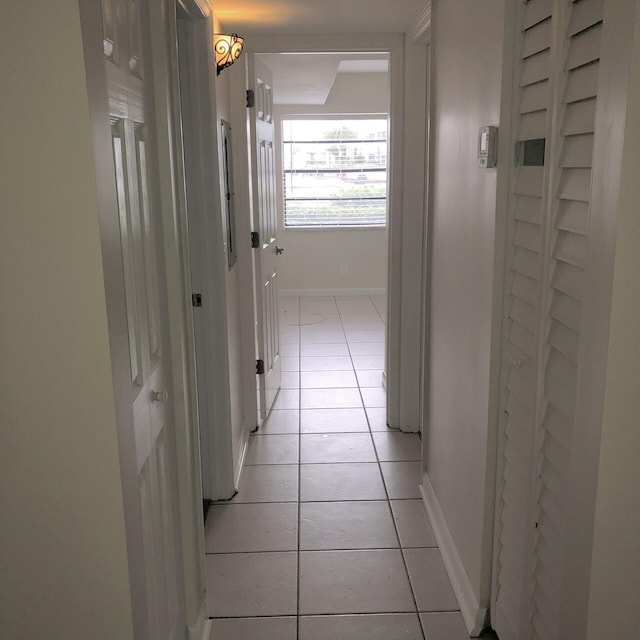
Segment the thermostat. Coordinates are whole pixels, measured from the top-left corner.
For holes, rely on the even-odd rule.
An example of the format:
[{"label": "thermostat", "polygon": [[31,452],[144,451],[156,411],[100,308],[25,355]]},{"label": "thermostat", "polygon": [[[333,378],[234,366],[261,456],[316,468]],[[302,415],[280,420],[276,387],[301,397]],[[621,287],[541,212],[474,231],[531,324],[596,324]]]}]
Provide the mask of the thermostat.
[{"label": "thermostat", "polygon": [[497,162],[497,127],[493,126],[480,127],[478,142],[478,166],[482,168],[492,168],[496,166]]}]

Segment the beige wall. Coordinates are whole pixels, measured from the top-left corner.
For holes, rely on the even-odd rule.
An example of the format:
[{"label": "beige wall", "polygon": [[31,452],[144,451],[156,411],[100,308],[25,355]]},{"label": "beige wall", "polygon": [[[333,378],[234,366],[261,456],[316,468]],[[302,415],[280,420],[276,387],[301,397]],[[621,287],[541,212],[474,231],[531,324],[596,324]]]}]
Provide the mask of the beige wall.
[{"label": "beige wall", "polygon": [[127,639],[133,637],[120,477],[93,159],[77,3],[34,0],[28,3],[3,2],[0,7],[0,82],[3,90],[0,110],[0,374],[0,637],[15,640]]},{"label": "beige wall", "polygon": [[[281,290],[320,289],[380,289],[386,287],[387,269],[387,231],[379,229],[359,230],[285,230],[280,218],[279,242],[286,249],[278,264]],[[388,74],[338,74],[324,106],[281,106],[275,108],[276,135],[279,140],[281,118],[285,115],[351,113],[349,114],[387,113],[389,108]],[[348,276],[340,276],[340,268],[344,264],[348,269]],[[281,169],[280,144],[276,161]],[[282,191],[280,187],[280,211],[283,212]]]},{"label": "beige wall", "polygon": [[430,355],[429,405],[424,440],[424,460],[427,473],[474,594],[481,607],[489,605],[492,522],[493,470],[488,462],[493,446],[489,431],[492,310],[494,291],[497,169],[479,169],[476,160],[478,128],[499,123],[502,86],[503,24],[504,2],[479,3],[474,0],[462,0],[455,3],[439,0],[433,2],[433,115],[432,128],[434,140],[432,201]]},{"label": "beige wall", "polygon": [[620,196],[619,223],[617,235],[609,348],[593,545],[588,640],[594,640],[613,635],[622,638],[637,637],[640,629],[640,464],[640,285],[640,218],[638,207],[640,200],[640,144],[640,5],[637,5],[630,101],[627,109],[626,138]]}]

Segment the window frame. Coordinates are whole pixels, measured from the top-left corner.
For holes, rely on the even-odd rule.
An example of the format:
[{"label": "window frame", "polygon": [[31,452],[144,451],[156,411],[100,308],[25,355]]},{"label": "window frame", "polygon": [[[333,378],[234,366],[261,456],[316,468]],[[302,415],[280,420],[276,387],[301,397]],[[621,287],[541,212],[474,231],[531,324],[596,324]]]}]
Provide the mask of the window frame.
[{"label": "window frame", "polygon": [[[390,145],[390,113],[306,113],[302,114],[288,113],[282,115],[279,119],[278,135],[280,162],[280,176],[279,189],[281,193],[282,211],[280,229],[285,232],[308,231],[345,231],[364,230],[369,231],[376,230],[387,231],[389,226],[389,213],[390,201],[389,194],[390,186],[389,163],[391,150]],[[286,176],[288,172],[285,168],[285,148],[289,141],[285,142],[284,127],[288,121],[305,121],[303,120],[324,121],[329,121],[333,120],[346,123],[350,121],[358,122],[366,120],[385,120],[387,124],[387,131],[385,140],[386,148],[386,159],[384,170],[386,174],[384,203],[385,207],[385,218],[383,224],[315,224],[306,226],[296,225],[287,225],[286,209],[287,205],[287,197],[285,184]],[[356,198],[343,198],[348,201]]]}]

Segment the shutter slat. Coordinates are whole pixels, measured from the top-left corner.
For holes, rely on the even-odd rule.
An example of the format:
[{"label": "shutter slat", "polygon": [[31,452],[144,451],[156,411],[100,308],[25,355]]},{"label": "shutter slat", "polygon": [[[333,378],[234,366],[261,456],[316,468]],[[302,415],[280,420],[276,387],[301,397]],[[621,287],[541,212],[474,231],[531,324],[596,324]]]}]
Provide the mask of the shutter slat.
[{"label": "shutter slat", "polygon": [[[539,275],[539,261],[540,257],[538,253],[517,246],[515,251],[513,261],[511,266],[512,270],[527,276],[533,279],[537,280]],[[534,313],[532,309],[530,313]]]},{"label": "shutter slat", "polygon": [[567,200],[576,200],[588,203],[590,194],[591,170],[582,168],[567,168],[562,171],[560,181],[558,197],[562,199]]},{"label": "shutter slat", "polygon": [[528,29],[548,18],[552,15],[552,0],[533,0],[526,5],[523,22],[523,31]]},{"label": "shutter slat", "polygon": [[542,203],[540,198],[535,197],[519,196],[515,204],[514,217],[517,220],[536,224],[540,224],[541,220],[541,213]]},{"label": "shutter slat", "polygon": [[569,104],[566,109],[562,130],[562,135],[566,136],[586,133],[590,133],[594,132],[596,102],[594,98]]},{"label": "shutter slat", "polygon": [[518,140],[527,140],[545,138],[546,132],[547,111],[545,109],[541,111],[523,114],[520,119],[518,134]]},{"label": "shutter slat", "polygon": [[534,634],[532,640],[557,640],[557,636],[550,629],[545,620],[545,615],[546,611],[538,611],[538,615],[534,615]]},{"label": "shutter slat", "polygon": [[510,293],[514,296],[523,300],[531,305],[536,305],[537,301],[537,285],[536,281],[528,277],[515,273],[510,290]]},{"label": "shutter slat", "polygon": [[567,200],[560,203],[557,215],[556,223],[556,227],[561,230],[568,231],[582,235],[586,235],[588,231],[589,213],[589,207],[588,203],[584,202]]},{"label": "shutter slat", "polygon": [[[515,402],[520,409],[519,410],[526,418],[526,422],[520,422],[515,415],[509,414],[508,419],[509,419],[508,428],[505,433],[507,441],[520,452],[522,453],[522,457],[516,458],[505,456],[505,465],[515,465],[522,470],[522,473],[530,474],[531,458],[528,453],[532,443],[529,431],[525,427],[531,416],[531,412],[525,408],[523,403],[516,398]],[[522,490],[530,491],[529,485],[522,487]]]},{"label": "shutter slat", "polygon": [[[545,640],[555,640],[558,636],[552,632],[557,626],[559,613],[558,608],[558,604],[555,600],[554,595],[556,593],[558,584],[549,568],[553,567],[552,563],[541,562],[536,565],[536,573],[540,590],[536,598],[535,605],[540,614],[538,617],[545,621],[539,631],[549,634],[544,636]],[[543,545],[538,551],[543,552],[547,550]]]},{"label": "shutter slat", "polygon": [[518,514],[518,519],[522,521],[522,515],[527,507],[522,498],[522,494],[516,488],[520,485],[517,481],[517,476],[514,476],[517,465],[510,465],[505,468],[505,490],[503,496],[503,503],[512,514],[505,514],[505,516]]},{"label": "shutter slat", "polygon": [[551,376],[548,374],[545,386],[545,394],[549,403],[550,403],[568,420],[573,422],[575,414],[575,394],[568,390],[560,384]]},{"label": "shutter slat", "polygon": [[543,482],[539,498],[541,516],[539,522],[540,535],[544,536],[546,531],[546,524],[550,523],[553,529],[558,532],[558,538],[562,540],[562,533],[564,530],[564,512],[555,495],[555,491],[549,490],[548,486],[544,481],[554,482],[554,487],[560,494],[562,489],[556,485],[557,481],[553,468],[545,461],[544,467],[541,472]]},{"label": "shutter slat", "polygon": [[564,100],[565,103],[571,103],[593,97],[597,95],[597,91],[599,72],[599,62],[597,61],[574,70],[569,75],[565,89]]},{"label": "shutter slat", "polygon": [[579,332],[581,312],[581,302],[559,291],[554,291],[550,308],[550,316],[577,332]]},{"label": "shutter slat", "polygon": [[577,368],[575,364],[554,348],[550,350],[547,362],[547,370],[554,378],[558,380],[570,391],[575,392],[576,384]]},{"label": "shutter slat", "polygon": [[[556,536],[555,525],[547,518],[546,514],[542,514],[538,521],[537,538],[535,547],[538,552],[535,561],[535,567],[561,567],[562,561],[560,551],[560,545],[557,544],[562,535]],[[546,584],[549,584],[548,580],[554,575],[559,575],[552,570],[550,573],[547,569],[548,578]]]},{"label": "shutter slat", "polygon": [[523,114],[542,110],[548,108],[549,100],[549,84],[548,79],[535,84],[526,86],[521,90],[520,113]]},{"label": "shutter slat", "polygon": [[536,350],[535,336],[523,326],[514,322],[511,326],[509,334],[509,342],[517,347],[529,356],[534,357]]},{"label": "shutter slat", "polygon": [[557,549],[560,548],[563,540],[563,532],[554,521],[549,514],[544,508],[543,497],[544,491],[541,491],[539,499],[540,504],[539,511],[537,515],[538,529],[537,527],[538,541],[535,548],[546,547],[548,552],[542,552],[537,554],[536,563],[541,563],[543,558],[547,561],[550,555],[552,560],[561,565],[561,559]]},{"label": "shutter slat", "polygon": [[536,224],[532,224],[524,222],[517,222],[513,243],[518,247],[521,247],[530,251],[536,252],[540,252],[540,226]]},{"label": "shutter slat", "polygon": [[552,284],[553,288],[577,299],[581,301],[583,298],[583,270],[567,263],[556,263],[554,269]]},{"label": "shutter slat", "polygon": [[524,166],[519,168],[518,173],[515,194],[525,196],[534,196],[541,197],[542,193],[544,174],[544,167],[532,166]]},{"label": "shutter slat", "polygon": [[544,424],[546,429],[560,444],[566,451],[570,451],[572,446],[573,434],[571,425],[563,415],[552,405],[548,405],[545,415]]},{"label": "shutter slat", "polygon": [[560,231],[557,235],[553,256],[557,260],[582,268],[584,268],[586,262],[587,246],[587,240],[585,236],[575,234],[568,232]]},{"label": "shutter slat", "polygon": [[[564,478],[563,474],[563,470],[569,466],[571,461],[570,451],[568,451],[562,447],[560,442],[558,441],[547,431],[545,434],[544,448],[545,446],[545,458],[550,465],[554,468],[557,473]],[[566,486],[563,478],[563,491],[566,491]]]},{"label": "shutter slat", "polygon": [[506,408],[505,410],[508,415],[510,420],[512,419],[517,423],[521,425],[525,425],[530,421],[531,417],[530,407],[528,408],[518,399],[510,395],[508,399]]},{"label": "shutter slat", "polygon": [[507,388],[510,393],[515,395],[517,399],[527,406],[533,406],[535,402],[535,388],[531,383],[531,378],[527,374],[523,367],[513,367],[509,374],[507,382]]},{"label": "shutter slat", "polygon": [[599,25],[582,32],[577,35],[572,37],[567,58],[566,67],[567,70],[573,69],[598,59],[600,55],[600,49],[602,34],[602,25]]},{"label": "shutter slat", "polygon": [[567,326],[552,319],[551,325],[549,330],[548,343],[572,361],[577,364],[578,345],[579,339],[579,334],[574,331]]},{"label": "shutter slat", "polygon": [[549,78],[550,72],[550,63],[551,57],[550,50],[548,49],[527,58],[524,62],[520,85],[522,87],[540,82]]},{"label": "shutter slat", "polygon": [[593,156],[593,133],[566,137],[564,141],[561,155],[560,166],[563,167],[584,168],[592,166]]},{"label": "shutter slat", "polygon": [[[518,447],[516,442],[509,438],[506,443],[505,456],[509,462],[505,467],[506,472],[505,476],[510,483],[512,487],[522,487],[528,472],[524,463],[527,458],[527,448],[522,446]],[[512,496],[508,501],[515,509],[519,509],[523,511],[531,507],[519,496],[518,497]]]},{"label": "shutter slat", "polygon": [[603,17],[603,0],[583,0],[573,6],[567,34],[568,36],[572,36],[602,21]]},{"label": "shutter slat", "polygon": [[549,49],[551,44],[551,20],[547,19],[526,30],[524,37],[522,53],[522,58],[527,58],[546,49]]},{"label": "shutter slat", "polygon": [[[542,535],[539,540],[538,549],[541,553],[539,554],[540,558],[536,562],[536,570],[541,572],[541,585],[546,598],[549,591],[554,589],[555,585],[560,584],[561,576],[559,569],[562,563],[558,549],[552,544]],[[553,611],[554,607],[549,603],[546,607],[548,611]]]},{"label": "shutter slat", "polygon": [[509,316],[513,321],[514,319],[534,334],[536,329],[535,311],[534,307],[524,301],[513,297],[510,309]]}]

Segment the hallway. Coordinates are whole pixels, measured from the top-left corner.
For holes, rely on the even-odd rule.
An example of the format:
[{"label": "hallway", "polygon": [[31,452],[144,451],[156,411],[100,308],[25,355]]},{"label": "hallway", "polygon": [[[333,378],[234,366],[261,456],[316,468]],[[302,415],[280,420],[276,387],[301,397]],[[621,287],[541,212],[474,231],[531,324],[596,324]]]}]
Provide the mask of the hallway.
[{"label": "hallway", "polygon": [[465,640],[468,636],[420,498],[421,446],[419,435],[392,432],[385,425],[385,393],[381,383],[384,364],[384,297],[281,298],[282,387],[269,418],[251,440],[237,496],[231,502],[211,505],[206,523],[206,565],[210,616],[214,618],[213,637],[217,640],[360,640],[423,640]]}]

